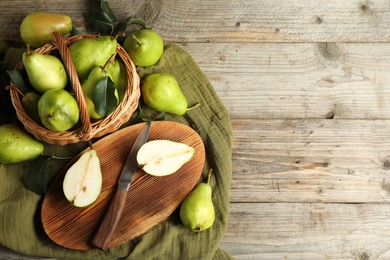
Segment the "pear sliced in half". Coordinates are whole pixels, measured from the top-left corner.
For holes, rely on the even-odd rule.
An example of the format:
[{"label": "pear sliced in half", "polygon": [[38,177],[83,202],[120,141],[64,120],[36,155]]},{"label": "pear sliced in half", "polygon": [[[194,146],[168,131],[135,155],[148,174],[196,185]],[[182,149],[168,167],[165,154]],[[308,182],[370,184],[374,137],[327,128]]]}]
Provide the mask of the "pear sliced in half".
[{"label": "pear sliced in half", "polygon": [[168,140],[152,140],[142,145],[137,154],[137,160],[139,167],[143,169],[146,173],[156,176],[164,176],[169,175],[174,173],[193,157],[195,150],[194,148],[183,143],[175,142]]},{"label": "pear sliced in half", "polygon": [[63,191],[66,198],[73,206],[78,207],[86,207],[90,205],[95,202],[101,192],[102,182],[102,176],[100,164],[100,161],[95,150],[91,149],[83,154],[81,156],[67,171],[64,178],[63,183]]}]

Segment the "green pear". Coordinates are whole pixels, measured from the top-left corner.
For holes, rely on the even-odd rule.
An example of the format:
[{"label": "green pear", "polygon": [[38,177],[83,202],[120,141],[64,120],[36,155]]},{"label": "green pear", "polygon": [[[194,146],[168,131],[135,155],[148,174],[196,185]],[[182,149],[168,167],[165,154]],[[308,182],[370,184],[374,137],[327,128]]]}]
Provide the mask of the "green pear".
[{"label": "green pear", "polygon": [[66,198],[73,206],[78,207],[86,207],[90,205],[96,201],[101,192],[102,182],[102,174],[101,170],[99,157],[94,149],[91,149],[86,152],[82,154],[78,160],[68,169],[65,175],[63,182],[63,191]]},{"label": "green pear", "polygon": [[63,35],[64,35],[70,32],[72,28],[72,20],[69,16],[61,14],[48,13],[44,12],[34,12],[27,15],[23,20],[20,25],[19,30],[21,38],[24,43],[29,45],[33,48],[37,48],[42,46],[47,43],[51,42],[52,32],[56,31]]},{"label": "green pear", "polygon": [[[98,66],[93,68],[88,77],[86,81],[83,82],[82,87],[84,98],[85,99],[87,108],[90,118],[95,119],[101,119],[103,116],[98,113],[95,109],[95,105],[93,102],[92,96],[94,93],[96,89],[98,82],[102,80],[106,77],[111,77],[107,68],[107,67],[111,63],[107,62],[103,67]],[[114,92],[118,104],[118,92],[116,88]]]},{"label": "green pear", "polygon": [[30,92],[25,93],[21,100],[22,105],[24,109],[31,119],[37,123],[40,123],[40,119],[38,109],[38,103],[41,96],[35,92],[30,91]]},{"label": "green pear", "polygon": [[42,54],[37,52],[29,49],[23,53],[22,60],[24,66],[30,83],[34,89],[40,93],[43,93],[48,90],[53,89],[62,89],[66,86],[68,79],[66,71],[64,66],[60,59],[54,56],[47,54]]},{"label": "green pear", "polygon": [[111,78],[115,85],[116,89],[118,93],[118,98],[119,102],[123,100],[126,91],[128,87],[128,80],[127,71],[124,62],[120,59],[116,58],[113,62],[108,65],[109,74]]},{"label": "green pear", "polygon": [[101,115],[96,111],[95,106],[93,102],[89,96],[84,95],[84,99],[86,104],[88,114],[91,119],[101,119],[104,117]]},{"label": "green pear", "polygon": [[129,55],[131,59],[136,66],[145,67],[151,66],[157,63],[160,59],[162,55],[164,50],[164,46],[162,38],[160,37],[158,33],[150,29],[142,29],[132,33],[131,35],[127,36],[123,44],[124,49]]},{"label": "green pear", "polygon": [[144,102],[148,106],[158,111],[162,112],[166,112],[177,115],[182,115],[186,113],[188,104],[186,98],[181,90],[177,81],[174,76],[169,73],[153,73],[148,75],[144,78],[141,86],[141,90]]},{"label": "green pear", "polygon": [[23,129],[16,125],[10,124],[5,124],[0,126],[0,163],[7,164],[18,163],[34,159],[40,155],[43,152],[44,148],[43,144],[34,138],[30,135]]},{"label": "green pear", "polygon": [[40,99],[38,103],[38,109],[40,118],[43,125],[47,128],[53,131],[65,131],[70,129],[78,122],[80,113],[77,101],[70,93],[62,89],[57,90],[49,90],[44,93]]},{"label": "green pear", "polygon": [[116,53],[117,43],[117,39],[110,36],[100,36],[96,38],[85,38],[75,42],[70,45],[69,48],[70,54],[76,69],[78,75],[81,80],[83,80],[87,78],[93,68],[103,66],[106,62],[112,55]]},{"label": "green pear", "polygon": [[183,202],[180,209],[180,217],[182,222],[186,227],[195,232],[199,232],[207,229],[211,227],[214,222],[215,218],[215,210],[212,201],[212,189],[210,185],[210,178],[211,172],[209,172],[208,179],[207,183],[199,183],[187,197]]}]

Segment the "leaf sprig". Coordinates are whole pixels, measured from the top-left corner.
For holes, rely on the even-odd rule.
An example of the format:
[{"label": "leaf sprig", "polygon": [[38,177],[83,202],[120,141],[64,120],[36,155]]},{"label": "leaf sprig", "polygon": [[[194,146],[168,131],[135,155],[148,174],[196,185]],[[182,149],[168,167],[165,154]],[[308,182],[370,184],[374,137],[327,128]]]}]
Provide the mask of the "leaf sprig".
[{"label": "leaf sprig", "polygon": [[145,27],[145,21],[141,18],[129,17],[122,21],[117,21],[117,18],[114,13],[109,4],[107,0],[100,0],[100,4],[96,7],[91,9],[89,15],[87,19],[87,25],[91,31],[97,34],[104,35],[112,35],[114,36],[119,33],[125,31],[127,26],[131,24],[141,25],[139,26]]}]

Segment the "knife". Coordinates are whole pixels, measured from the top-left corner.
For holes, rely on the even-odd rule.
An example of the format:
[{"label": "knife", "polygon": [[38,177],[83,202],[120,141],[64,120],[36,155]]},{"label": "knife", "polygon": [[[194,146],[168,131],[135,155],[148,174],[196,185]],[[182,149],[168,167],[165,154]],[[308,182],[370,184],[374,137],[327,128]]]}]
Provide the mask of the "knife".
[{"label": "knife", "polygon": [[125,204],[127,191],[129,190],[134,174],[138,167],[137,163],[136,158],[138,151],[143,144],[147,142],[148,136],[150,131],[151,121],[148,121],[144,127],[143,127],[133,145],[120,175],[116,192],[110,206],[93,239],[92,243],[99,248],[103,250],[107,248],[110,238],[114,232],[119,222]]}]

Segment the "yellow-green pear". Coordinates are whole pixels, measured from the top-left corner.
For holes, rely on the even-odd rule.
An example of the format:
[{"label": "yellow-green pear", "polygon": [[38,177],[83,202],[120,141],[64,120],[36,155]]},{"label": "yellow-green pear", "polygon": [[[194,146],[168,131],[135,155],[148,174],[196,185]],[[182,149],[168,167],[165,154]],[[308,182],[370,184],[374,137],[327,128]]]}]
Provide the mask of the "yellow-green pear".
[{"label": "yellow-green pear", "polygon": [[[106,77],[110,77],[109,71],[105,66],[109,63],[106,63],[106,65],[102,67],[98,66],[99,67],[94,67],[90,73],[86,81],[83,82],[82,87],[83,93],[87,108],[90,118],[95,119],[101,119],[103,116],[98,113],[95,109],[95,106],[93,102],[92,96],[96,89],[98,82],[102,80]],[[116,88],[114,93],[116,98],[118,99],[118,92]]]},{"label": "yellow-green pear", "polygon": [[212,189],[210,185],[210,176],[211,172],[209,172],[208,179],[207,183],[199,183],[187,197],[181,205],[180,210],[180,217],[182,222],[186,227],[195,232],[203,231],[211,227],[215,220],[215,210],[212,201]]},{"label": "yellow-green pear", "polygon": [[153,30],[149,29],[142,29],[134,32],[125,39],[123,46],[126,51],[129,55],[131,59],[136,66],[145,67],[151,66],[157,63],[160,59],[162,55],[164,50],[164,46],[163,41],[159,34]]},{"label": "yellow-green pear", "polygon": [[55,89],[64,89],[68,81],[67,73],[63,64],[60,59],[52,55],[39,53],[33,50],[28,49],[27,51],[23,53],[22,60],[24,66],[27,73],[28,79],[33,88],[40,93],[43,93],[48,90]]},{"label": "yellow-green pear", "polygon": [[9,124],[5,124],[0,126],[0,163],[7,164],[18,163],[34,159],[40,155],[43,152],[44,148],[43,144],[30,135],[23,129],[17,125]]},{"label": "yellow-green pear", "polygon": [[40,99],[38,103],[38,109],[40,118],[43,125],[47,128],[53,131],[65,131],[71,129],[78,122],[80,113],[77,101],[70,93],[62,89],[57,90],[49,90],[44,93]]},{"label": "yellow-green pear", "polygon": [[73,206],[78,207],[86,207],[92,204],[97,199],[101,192],[102,182],[102,174],[101,170],[99,157],[94,149],[91,149],[86,152],[82,154],[80,158],[68,169],[65,175],[63,182],[63,191],[66,198]]},{"label": "yellow-green pear", "polygon": [[93,102],[89,96],[84,95],[84,99],[86,104],[88,114],[91,119],[102,119],[103,117],[103,116],[96,112],[98,111],[95,110],[95,106]]},{"label": "yellow-green pear", "polygon": [[141,86],[141,90],[144,102],[148,106],[158,111],[162,112],[166,112],[177,115],[182,115],[186,113],[187,109],[188,102],[181,89],[177,81],[173,75],[169,73],[164,72],[162,73],[153,73],[148,75],[144,78]]},{"label": "yellow-green pear", "polygon": [[42,46],[47,43],[51,42],[52,33],[56,31],[63,35],[64,35],[70,32],[72,28],[72,20],[69,16],[61,14],[50,13],[44,12],[32,12],[26,16],[21,23],[19,30],[21,38],[24,43],[29,45],[33,48],[37,48]]},{"label": "yellow-green pear", "polygon": [[76,69],[78,75],[81,80],[83,80],[87,78],[93,68],[103,66],[106,62],[112,55],[116,53],[117,43],[116,38],[109,36],[100,36],[96,38],[85,38],[72,43],[69,47],[70,54]]},{"label": "yellow-green pear", "polygon": [[124,63],[121,59],[117,58],[111,63],[108,66],[109,73],[111,78],[115,85],[118,95],[119,103],[123,100],[125,93],[128,87],[128,77],[126,68]]}]

